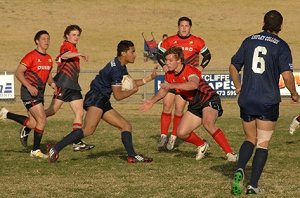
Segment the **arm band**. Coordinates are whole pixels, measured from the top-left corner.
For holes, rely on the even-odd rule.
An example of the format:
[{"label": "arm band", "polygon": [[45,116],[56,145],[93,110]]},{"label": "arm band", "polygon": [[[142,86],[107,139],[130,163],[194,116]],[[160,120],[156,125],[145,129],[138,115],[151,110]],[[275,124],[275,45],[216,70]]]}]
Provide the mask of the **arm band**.
[{"label": "arm band", "polygon": [[201,66],[204,68],[208,65],[211,59],[211,55],[209,50],[208,49],[206,50],[202,53],[201,54],[203,57],[202,61],[200,65]]}]

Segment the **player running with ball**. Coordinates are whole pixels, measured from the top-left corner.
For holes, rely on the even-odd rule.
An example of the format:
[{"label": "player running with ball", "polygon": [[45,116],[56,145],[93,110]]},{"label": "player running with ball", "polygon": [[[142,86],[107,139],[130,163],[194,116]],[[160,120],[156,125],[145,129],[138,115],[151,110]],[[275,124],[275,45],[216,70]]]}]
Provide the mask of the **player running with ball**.
[{"label": "player running with ball", "polygon": [[133,42],[126,40],[122,40],[117,47],[117,56],[104,67],[90,84],[90,89],[85,97],[84,104],[84,108],[86,111],[86,115],[84,121],[84,125],[82,129],[78,129],[70,133],[59,142],[52,147],[49,147],[49,158],[50,162],[54,162],[58,159],[60,151],[66,146],[94,133],[101,119],[102,119],[111,125],[119,129],[121,133],[121,139],[126,151],[128,155],[127,159],[128,163],[145,162],[151,162],[152,158],[137,154],[134,149],[132,141],[132,125],[112,107],[110,101],[110,97],[113,93],[114,98],[118,101],[122,100],[132,95],[137,92],[139,87],[152,80],[156,77],[156,67],[151,75],[142,79],[134,80],[133,83],[133,88],[130,90],[122,90],[122,80],[124,76],[128,75],[126,64],[130,63],[134,63],[136,56],[135,48]]}]

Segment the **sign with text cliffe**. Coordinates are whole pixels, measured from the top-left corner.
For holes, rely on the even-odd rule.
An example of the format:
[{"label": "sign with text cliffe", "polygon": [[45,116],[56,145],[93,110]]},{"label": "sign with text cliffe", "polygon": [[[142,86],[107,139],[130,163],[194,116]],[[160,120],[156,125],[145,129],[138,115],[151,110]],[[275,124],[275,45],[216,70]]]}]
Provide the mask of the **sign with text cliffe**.
[{"label": "sign with text cliffe", "polygon": [[[229,74],[203,74],[202,77],[221,97],[231,97],[236,96],[235,88],[232,80]],[[163,83],[164,81],[164,75],[159,75],[155,78],[154,85],[154,89],[155,94],[156,94],[160,87],[160,83]]]}]

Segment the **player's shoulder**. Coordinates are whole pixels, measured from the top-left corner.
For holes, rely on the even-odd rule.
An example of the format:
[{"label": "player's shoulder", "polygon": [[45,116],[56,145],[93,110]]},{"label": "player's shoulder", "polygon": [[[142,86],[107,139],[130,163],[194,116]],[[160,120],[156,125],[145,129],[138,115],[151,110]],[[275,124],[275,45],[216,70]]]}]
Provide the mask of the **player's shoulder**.
[{"label": "player's shoulder", "polygon": [[61,50],[66,49],[72,50],[76,49],[76,46],[70,42],[65,40],[64,40],[61,45],[60,48]]}]

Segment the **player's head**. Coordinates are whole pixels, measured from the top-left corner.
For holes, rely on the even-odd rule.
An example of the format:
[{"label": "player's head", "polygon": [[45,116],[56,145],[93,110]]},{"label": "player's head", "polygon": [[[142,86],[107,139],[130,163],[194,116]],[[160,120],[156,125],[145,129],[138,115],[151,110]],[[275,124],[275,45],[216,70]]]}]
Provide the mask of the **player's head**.
[{"label": "player's head", "polygon": [[183,51],[181,47],[176,47],[176,46],[168,49],[164,54],[166,60],[165,62],[167,66],[169,71],[174,71],[180,64],[181,66],[184,60],[184,56]]},{"label": "player's head", "polygon": [[167,34],[163,34],[162,36],[162,40],[164,40],[169,36]]},{"label": "player's head", "polygon": [[67,26],[64,32],[64,39],[67,40],[72,43],[75,44],[77,43],[80,37],[82,30],[78,25],[70,25],[68,26]]},{"label": "player's head", "polygon": [[190,34],[191,29],[192,25],[192,20],[190,18],[183,16],[185,17],[180,17],[178,20],[178,32],[179,36],[184,37],[188,37]]},{"label": "player's head", "polygon": [[38,42],[42,36],[43,35],[48,35],[49,38],[49,33],[45,30],[40,30],[42,31],[38,31],[35,35],[34,37],[34,41],[37,46]]},{"label": "player's head", "polygon": [[128,40],[123,40],[119,42],[117,48],[117,56],[121,58],[127,63],[133,63],[136,57],[135,48],[133,42]]},{"label": "player's head", "polygon": [[42,31],[37,32],[35,36],[34,37],[34,41],[37,46],[37,49],[39,52],[46,53],[46,51],[49,47],[50,43],[50,37],[49,33],[45,30],[40,30]]},{"label": "player's head", "polygon": [[281,27],[283,22],[283,18],[279,11],[274,10],[270,10],[272,11],[267,12],[264,17],[264,24],[262,29],[265,31],[273,32],[277,34],[277,33],[281,31]]}]

